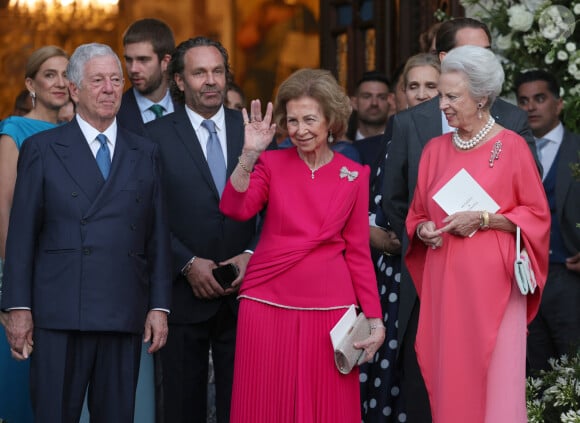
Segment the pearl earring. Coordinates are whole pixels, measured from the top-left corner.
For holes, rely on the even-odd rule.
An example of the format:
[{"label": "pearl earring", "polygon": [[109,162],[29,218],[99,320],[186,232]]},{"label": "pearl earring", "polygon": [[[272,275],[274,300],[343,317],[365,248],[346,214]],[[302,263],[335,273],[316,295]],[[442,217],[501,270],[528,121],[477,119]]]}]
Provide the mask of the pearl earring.
[{"label": "pearl earring", "polygon": [[334,138],[332,134],[332,132],[330,132],[328,138],[328,143],[332,143],[334,142]]},{"label": "pearl earring", "polygon": [[481,120],[482,118],[482,113],[481,108],[482,110],[483,105],[482,103],[478,103],[477,105],[478,111],[478,119]]},{"label": "pearl earring", "polygon": [[32,103],[32,108],[35,108],[36,100],[36,96],[35,92],[30,92],[30,95]]}]

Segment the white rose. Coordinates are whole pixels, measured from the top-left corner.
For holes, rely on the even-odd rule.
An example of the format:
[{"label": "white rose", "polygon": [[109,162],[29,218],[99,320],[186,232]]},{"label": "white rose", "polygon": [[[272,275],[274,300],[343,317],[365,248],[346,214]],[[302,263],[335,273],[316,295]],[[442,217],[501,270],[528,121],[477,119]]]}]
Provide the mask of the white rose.
[{"label": "white rose", "polygon": [[576,15],[580,15],[580,4],[576,4],[573,9],[573,11]]},{"label": "white rose", "polygon": [[529,11],[534,12],[538,9],[538,7],[544,3],[546,1],[544,0],[522,0],[521,2],[526,6]]},{"label": "white rose", "polygon": [[576,47],[575,43],[571,42],[567,42],[565,46],[566,50],[571,53],[575,51],[576,51]]},{"label": "white rose", "polygon": [[557,59],[561,61],[564,61],[568,59],[568,53],[562,50],[559,50],[557,53]]},{"label": "white rose", "polygon": [[545,63],[549,65],[553,64],[555,58],[553,53],[552,52],[548,52],[550,53],[547,53],[544,59]]},{"label": "white rose", "polygon": [[534,19],[534,15],[527,10],[523,5],[514,5],[508,9],[508,14],[510,18],[508,24],[512,28],[517,31],[526,32],[531,28]]},{"label": "white rose", "polygon": [[511,34],[507,34],[509,35],[502,35],[498,36],[495,40],[497,48],[502,51],[508,50],[510,47],[512,43],[512,38]]}]

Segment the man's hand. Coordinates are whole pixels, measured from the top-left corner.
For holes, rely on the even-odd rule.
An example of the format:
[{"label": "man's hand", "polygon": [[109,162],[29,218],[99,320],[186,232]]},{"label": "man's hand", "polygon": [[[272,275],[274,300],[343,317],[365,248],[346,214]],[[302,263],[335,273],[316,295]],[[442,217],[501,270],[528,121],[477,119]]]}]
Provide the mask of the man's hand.
[{"label": "man's hand", "polygon": [[24,360],[28,359],[33,349],[33,322],[32,315],[30,310],[18,310],[9,310],[6,326],[6,333],[9,345],[10,345],[12,357],[17,360]]},{"label": "man's hand", "polygon": [[239,275],[234,281],[231,287],[224,290],[221,286],[215,279],[212,273],[212,269],[216,268],[217,264],[211,260],[196,257],[192,264],[186,277],[190,285],[195,296],[202,299],[214,299],[222,296],[229,295],[237,291],[245,274],[248,263],[252,255],[248,253],[243,253],[219,263],[219,265],[224,265],[229,263],[233,263],[239,268]]},{"label": "man's hand", "polygon": [[390,230],[385,230],[381,228],[374,226],[370,226],[370,242],[372,247],[386,254],[391,254],[393,255],[401,253],[401,242],[397,237],[394,231]]},{"label": "man's hand", "polygon": [[571,271],[573,271],[577,273],[580,273],[580,252],[575,255],[566,259],[566,268]]},{"label": "man's hand", "polygon": [[239,274],[232,284],[230,288],[222,291],[224,295],[228,295],[233,293],[237,291],[242,281],[246,271],[248,263],[251,257],[250,253],[245,252],[220,263],[222,265],[229,263],[233,263],[237,266],[239,270]]},{"label": "man's hand", "polygon": [[168,334],[167,313],[161,310],[150,310],[146,318],[143,342],[147,342],[151,341],[151,345],[148,349],[148,353],[154,353],[163,347],[166,343]]},{"label": "man's hand", "polygon": [[0,310],[0,324],[3,328],[4,327],[7,325],[8,319],[8,313],[2,312]]},{"label": "man's hand", "polygon": [[186,277],[190,285],[195,296],[202,299],[214,299],[224,295],[224,290],[214,278],[212,272],[213,268],[217,267],[216,263],[212,260],[205,259],[200,257],[196,257],[191,266]]}]

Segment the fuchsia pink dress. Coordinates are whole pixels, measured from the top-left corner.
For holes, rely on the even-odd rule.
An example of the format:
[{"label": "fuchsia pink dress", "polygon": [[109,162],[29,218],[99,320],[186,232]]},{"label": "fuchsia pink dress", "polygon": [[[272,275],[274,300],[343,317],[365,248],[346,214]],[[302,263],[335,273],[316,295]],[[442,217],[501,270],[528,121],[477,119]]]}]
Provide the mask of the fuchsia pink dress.
[{"label": "fuchsia pink dress", "polygon": [[[416,344],[418,360],[428,390],[434,423],[526,422],[525,397],[525,347],[526,325],[536,315],[547,274],[550,220],[550,214],[542,184],[529,148],[520,136],[508,130],[502,130],[497,136],[479,147],[462,152],[454,147],[449,133],[429,141],[422,154],[417,186],[406,224],[411,244],[406,256],[406,262],[418,292],[421,306]],[[501,207],[497,212],[521,228],[523,244],[529,253],[539,288],[533,295],[522,296],[514,282],[515,234],[498,230],[478,231],[471,237],[461,237],[443,233],[443,246],[434,250],[427,247],[414,235],[419,222],[432,220],[441,228],[446,214],[432,199],[433,195],[463,167]],[[497,141],[501,142],[500,158],[489,165],[492,148]]]},{"label": "fuchsia pink dress", "polygon": [[243,193],[236,192],[228,181],[220,206],[224,214],[240,220],[249,218],[265,208],[265,220],[259,243],[249,263],[239,294],[240,300],[231,417],[232,422],[278,422],[360,422],[360,404],[358,370],[342,376],[335,367],[329,332],[351,303],[359,305],[368,317],[382,317],[373,265],[370,258],[368,220],[368,196],[369,170],[336,152],[329,163],[312,173],[293,147],[285,150],[267,151],[262,154],[252,173],[249,189]]}]

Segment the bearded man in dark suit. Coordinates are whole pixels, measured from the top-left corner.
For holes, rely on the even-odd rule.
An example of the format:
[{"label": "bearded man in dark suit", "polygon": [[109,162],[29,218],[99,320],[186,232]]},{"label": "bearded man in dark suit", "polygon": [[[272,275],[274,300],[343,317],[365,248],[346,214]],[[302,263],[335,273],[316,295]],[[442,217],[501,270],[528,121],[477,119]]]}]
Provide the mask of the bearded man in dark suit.
[{"label": "bearded man in dark suit", "polygon": [[[161,153],[163,184],[167,191],[174,274],[173,308],[169,320],[170,333],[167,345],[162,352],[165,422],[177,423],[206,420],[208,355],[211,346],[215,374],[217,420],[228,423],[233,376],[233,367],[238,304],[236,294],[254,246],[257,221],[237,222],[223,215],[219,210],[219,202],[225,182],[237,164],[242,150],[244,127],[241,112],[223,107],[228,82],[231,78],[227,52],[220,43],[204,37],[197,37],[183,42],[175,50],[169,68],[173,78],[171,87],[174,98],[186,106],[150,123],[145,127],[153,140],[158,143]],[[239,269],[239,275],[230,287],[224,289],[211,273],[218,265],[233,264]]]}]

